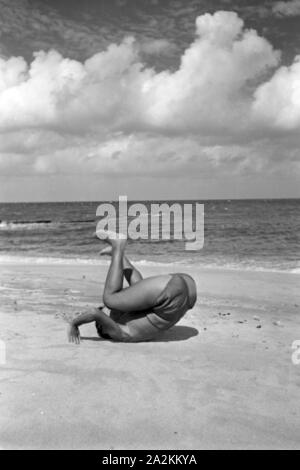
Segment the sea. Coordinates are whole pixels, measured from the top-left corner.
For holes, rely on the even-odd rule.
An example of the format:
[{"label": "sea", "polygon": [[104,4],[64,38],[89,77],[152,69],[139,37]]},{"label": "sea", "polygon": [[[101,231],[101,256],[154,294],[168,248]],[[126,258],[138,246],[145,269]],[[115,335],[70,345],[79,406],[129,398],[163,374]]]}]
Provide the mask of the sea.
[{"label": "sea", "polygon": [[[183,211],[185,205],[204,204],[204,247],[199,251],[186,251],[185,240],[163,239],[163,228],[158,240],[140,239],[128,241],[128,252],[132,259],[146,265],[187,265],[195,267],[219,269],[300,273],[300,247],[299,243],[300,223],[300,199],[252,199],[250,200],[131,201],[127,205],[142,202],[147,209],[150,222],[152,204],[179,204]],[[9,262],[68,264],[76,263],[95,264],[108,263],[98,254],[105,244],[95,236],[97,221],[96,212],[99,205],[105,202],[111,204],[118,214],[118,201],[97,201],[93,202],[25,203],[0,203],[0,264]],[[171,234],[174,221],[171,217]],[[192,217],[197,218],[195,209]],[[129,223],[135,218],[128,217]],[[192,220],[195,229],[196,220]]]}]

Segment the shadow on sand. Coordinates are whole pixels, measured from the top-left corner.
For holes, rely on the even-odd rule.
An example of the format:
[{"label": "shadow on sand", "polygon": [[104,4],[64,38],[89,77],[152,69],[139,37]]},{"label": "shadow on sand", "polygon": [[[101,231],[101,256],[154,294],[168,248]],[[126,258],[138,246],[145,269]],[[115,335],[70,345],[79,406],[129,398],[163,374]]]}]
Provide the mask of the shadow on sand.
[{"label": "shadow on sand", "polygon": [[171,327],[171,329],[164,332],[157,338],[152,341],[155,342],[163,342],[182,341],[187,340],[198,335],[199,331],[195,328],[187,326],[183,326],[178,325]]},{"label": "shadow on sand", "polygon": [[[199,331],[195,328],[187,326],[179,326],[181,325],[172,327],[170,330],[161,333],[159,337],[149,342],[169,342],[182,341],[187,340],[198,335]],[[94,337],[90,337],[84,336],[86,337],[81,337],[81,340],[85,341],[107,341],[107,340],[96,336]]]}]

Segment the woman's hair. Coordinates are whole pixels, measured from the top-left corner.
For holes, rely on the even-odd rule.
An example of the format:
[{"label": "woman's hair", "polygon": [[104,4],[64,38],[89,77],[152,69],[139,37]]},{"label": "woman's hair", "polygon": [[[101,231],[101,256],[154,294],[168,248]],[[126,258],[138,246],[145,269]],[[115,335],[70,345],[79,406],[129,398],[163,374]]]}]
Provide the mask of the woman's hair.
[{"label": "woman's hair", "polygon": [[103,332],[102,326],[98,323],[96,321],[96,329],[99,336],[100,337],[104,339],[111,339],[111,337],[107,334]]}]

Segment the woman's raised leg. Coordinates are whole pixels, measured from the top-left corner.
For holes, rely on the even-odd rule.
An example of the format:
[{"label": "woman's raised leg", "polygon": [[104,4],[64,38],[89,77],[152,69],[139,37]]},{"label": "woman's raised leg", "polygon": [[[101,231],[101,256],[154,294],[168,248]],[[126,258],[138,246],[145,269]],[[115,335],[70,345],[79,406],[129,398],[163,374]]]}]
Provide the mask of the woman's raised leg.
[{"label": "woman's raised leg", "polygon": [[[139,270],[133,265],[126,254],[124,252],[123,257],[123,266],[124,276],[127,281],[129,285],[133,285],[139,282],[143,279],[143,277]],[[100,256],[111,256],[112,252],[112,246],[109,246],[100,251]]]},{"label": "woman's raised leg", "polygon": [[129,285],[131,286],[143,280],[143,276],[142,275],[131,262],[128,257],[124,254],[123,259],[123,267],[124,275]]},{"label": "woman's raised leg", "polygon": [[112,246],[111,263],[108,272],[104,290],[103,299],[104,304],[109,308],[125,312],[143,311],[148,310],[155,305],[156,300],[169,281],[171,275],[156,276],[141,280],[127,288],[122,289],[124,273],[123,268],[123,259],[126,242],[124,239],[118,239],[115,235],[105,240]]}]

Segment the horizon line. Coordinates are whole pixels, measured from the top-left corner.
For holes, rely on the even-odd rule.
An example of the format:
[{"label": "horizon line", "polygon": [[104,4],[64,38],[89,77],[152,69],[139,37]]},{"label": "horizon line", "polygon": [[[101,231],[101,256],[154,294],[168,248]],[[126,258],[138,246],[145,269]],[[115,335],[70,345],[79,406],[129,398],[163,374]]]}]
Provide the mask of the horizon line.
[{"label": "horizon line", "polygon": [[[237,197],[229,198],[182,198],[174,199],[170,198],[152,199],[141,199],[137,198],[127,199],[128,202],[134,202],[138,201],[145,202],[166,202],[195,201],[248,201],[283,200],[296,200],[300,199],[300,195],[295,197],[257,197],[235,198]],[[0,201],[0,204],[55,204],[78,203],[95,203],[99,202],[103,203],[108,202],[119,202],[119,199],[104,199],[102,200],[90,199],[88,200],[61,200],[57,201],[53,200],[37,201]],[[124,196],[123,194],[118,197]]]}]

